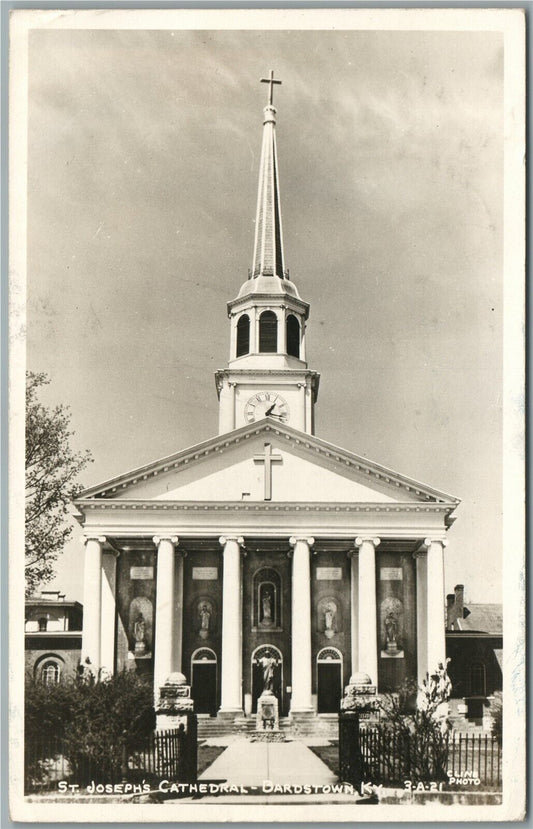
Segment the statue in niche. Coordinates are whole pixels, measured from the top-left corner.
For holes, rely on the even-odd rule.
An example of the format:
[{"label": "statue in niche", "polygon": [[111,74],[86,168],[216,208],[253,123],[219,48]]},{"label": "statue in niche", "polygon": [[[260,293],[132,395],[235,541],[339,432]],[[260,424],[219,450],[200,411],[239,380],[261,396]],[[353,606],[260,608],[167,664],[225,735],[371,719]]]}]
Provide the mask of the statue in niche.
[{"label": "statue in niche", "polygon": [[403,619],[404,613],[402,601],[394,597],[387,597],[381,604],[380,612],[381,618],[381,633],[383,645],[381,656],[387,658],[400,658],[404,656],[402,641],[403,639]]},{"label": "statue in niche", "polygon": [[397,648],[397,642],[396,640],[398,628],[397,620],[393,612],[389,612],[385,619],[386,639],[387,645],[387,649],[389,649],[389,646],[395,649]]},{"label": "statue in niche", "polygon": [[150,656],[152,637],[152,631],[153,609],[151,601],[147,597],[141,596],[137,596],[132,600],[129,610],[128,637],[129,650],[134,654],[134,658],[146,658]]},{"label": "statue in niche", "polygon": [[268,625],[272,625],[272,597],[270,591],[263,593],[262,602],[262,620],[263,624]]},{"label": "statue in niche", "polygon": [[200,621],[199,635],[202,639],[206,639],[209,637],[212,614],[212,606],[210,602],[202,601],[199,605],[198,613]]},{"label": "statue in niche", "polygon": [[337,609],[336,604],[332,601],[328,601],[324,608],[324,633],[327,638],[331,638],[335,635],[336,629],[336,615]]},{"label": "statue in niche", "polygon": [[263,671],[263,686],[262,693],[268,692],[273,693],[274,689],[274,669],[277,665],[278,661],[273,655],[266,655],[256,660],[258,665],[259,664]]},{"label": "statue in niche", "polygon": [[144,617],[142,613],[139,613],[134,624],[134,636],[135,642],[134,649],[136,655],[144,654],[146,650],[145,635],[146,629],[146,625]]}]

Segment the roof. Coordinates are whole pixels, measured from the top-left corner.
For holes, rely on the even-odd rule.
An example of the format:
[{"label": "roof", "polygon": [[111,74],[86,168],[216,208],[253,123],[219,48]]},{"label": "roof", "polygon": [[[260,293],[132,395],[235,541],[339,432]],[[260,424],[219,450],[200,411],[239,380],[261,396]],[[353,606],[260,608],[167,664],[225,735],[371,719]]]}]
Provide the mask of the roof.
[{"label": "roof", "polygon": [[76,506],[86,499],[103,498],[116,498],[127,489],[136,485],[138,481],[167,473],[172,469],[177,470],[197,464],[210,455],[226,451],[232,446],[252,436],[268,433],[282,436],[288,442],[293,442],[304,452],[315,458],[321,456],[343,464],[344,468],[352,468],[353,473],[364,473],[370,479],[374,478],[395,487],[400,501],[402,492],[407,492],[424,502],[441,503],[451,512],[460,503],[459,499],[400,474],[370,460],[285,424],[280,424],[268,417],[256,423],[246,425],[228,433],[222,434],[172,455],[143,466],[84,490],[75,501]]},{"label": "roof", "polygon": [[31,597],[24,602],[27,607],[48,606],[52,606],[60,608],[67,608],[78,607],[82,610],[82,604],[77,601],[67,601],[59,599],[47,599]]},{"label": "roof", "polygon": [[503,635],[503,609],[501,604],[468,604],[466,608],[469,612],[466,618],[457,619],[456,623],[458,631],[467,632],[481,632],[499,635]]}]

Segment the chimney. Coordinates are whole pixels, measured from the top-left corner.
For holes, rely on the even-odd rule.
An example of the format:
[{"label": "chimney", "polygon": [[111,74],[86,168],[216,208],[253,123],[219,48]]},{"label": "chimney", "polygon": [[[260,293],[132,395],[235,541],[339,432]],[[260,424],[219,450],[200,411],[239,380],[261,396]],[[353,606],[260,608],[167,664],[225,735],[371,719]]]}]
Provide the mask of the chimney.
[{"label": "chimney", "polygon": [[464,619],[464,584],[459,584],[454,587],[455,595],[455,619]]},{"label": "chimney", "polygon": [[455,594],[447,594],[446,599],[446,629],[450,630],[454,629],[454,623],[456,618],[455,611]]}]

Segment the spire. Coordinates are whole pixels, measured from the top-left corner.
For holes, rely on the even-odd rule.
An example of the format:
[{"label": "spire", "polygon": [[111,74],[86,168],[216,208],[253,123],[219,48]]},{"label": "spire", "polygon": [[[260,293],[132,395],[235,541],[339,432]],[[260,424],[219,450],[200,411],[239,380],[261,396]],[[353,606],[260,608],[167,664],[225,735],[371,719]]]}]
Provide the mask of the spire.
[{"label": "spire", "polygon": [[268,105],[264,108],[263,135],[259,179],[253,264],[251,277],[268,276],[276,276],[282,279],[287,277],[284,266],[277,155],[275,130],[276,118],[276,110],[273,105],[273,85],[282,83],[274,78],[274,73],[272,69],[269,78],[260,81],[269,84]]}]

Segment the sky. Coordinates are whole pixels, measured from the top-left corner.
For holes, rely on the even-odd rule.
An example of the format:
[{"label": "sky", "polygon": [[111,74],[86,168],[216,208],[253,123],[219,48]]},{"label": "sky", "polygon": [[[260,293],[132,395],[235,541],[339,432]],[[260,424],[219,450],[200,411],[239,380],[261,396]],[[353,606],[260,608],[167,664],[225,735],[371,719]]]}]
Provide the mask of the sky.
[{"label": "sky", "polygon": [[[292,279],[311,308],[306,340],[309,367],[321,373],[316,435],[462,500],[446,549],[445,592],[464,582],[467,601],[501,601],[502,535],[502,314],[503,50],[498,32],[321,31],[33,30],[29,42],[27,365],[51,378],[40,399],[47,405],[65,402],[71,407],[74,448],[91,450],[95,461],[79,479],[87,487],[216,435],[219,409],[213,375],[230,357],[226,302],[235,297],[251,266],[263,108],[268,89],[258,81],[273,69],[283,83],[274,89],[285,256]],[[82,601],[83,552],[77,524],[52,585]]]}]

